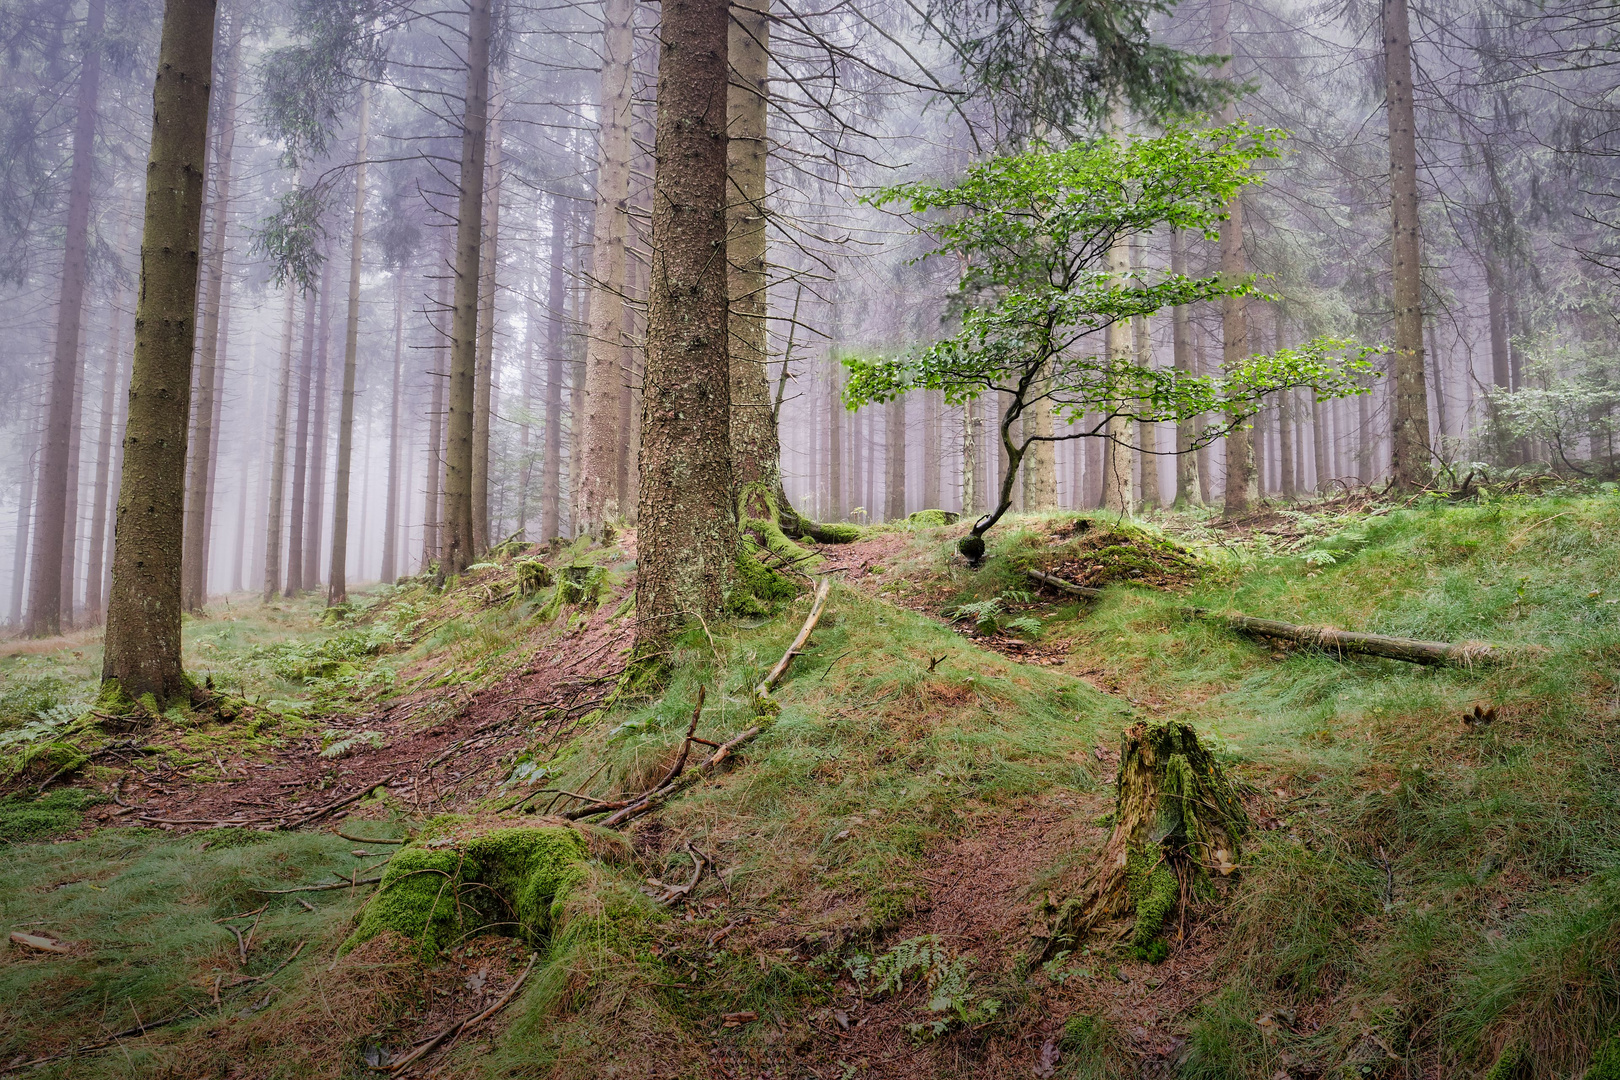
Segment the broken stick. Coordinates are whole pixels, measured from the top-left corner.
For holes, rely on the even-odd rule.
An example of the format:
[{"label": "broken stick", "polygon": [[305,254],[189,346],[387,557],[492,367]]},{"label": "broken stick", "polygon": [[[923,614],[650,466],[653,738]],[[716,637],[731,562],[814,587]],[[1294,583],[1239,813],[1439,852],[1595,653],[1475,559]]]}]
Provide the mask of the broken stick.
[{"label": "broken stick", "polygon": [[802,651],[820,619],[831,585],[831,577],[824,577],[818,585],[811,609],[797,636],[781,658],[754,690],[756,700],[768,699],[771,691],[786,672],[794,659]]}]

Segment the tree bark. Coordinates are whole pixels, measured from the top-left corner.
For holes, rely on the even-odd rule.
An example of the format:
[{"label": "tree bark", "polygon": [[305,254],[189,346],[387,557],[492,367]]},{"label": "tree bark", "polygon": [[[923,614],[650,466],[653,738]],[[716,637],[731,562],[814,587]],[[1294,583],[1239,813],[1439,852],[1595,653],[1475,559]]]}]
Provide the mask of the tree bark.
[{"label": "tree bark", "polygon": [[[1132,479],[1131,471],[1131,423],[1126,417],[1110,415],[1106,424],[1107,441],[1104,447],[1102,509],[1117,516],[1131,514]],[[1117,321],[1109,324],[1106,333],[1111,364],[1122,367],[1132,362],[1132,335],[1128,321]],[[1115,242],[1109,253],[1109,271],[1118,280],[1124,280],[1129,270],[1129,255],[1125,241]]]},{"label": "tree bark", "polygon": [[[98,449],[86,591],[86,621],[92,625],[100,624],[104,616],[104,589],[109,492],[114,443],[114,419],[121,366],[123,318],[119,297],[115,296],[109,315],[109,343],[104,364],[99,421]],[[20,578],[13,588],[20,588]]]},{"label": "tree bark", "polygon": [[[1254,464],[1253,432],[1250,426],[1240,421],[1233,425],[1225,440],[1225,476],[1223,488],[1223,512],[1227,517],[1248,512],[1258,495]],[[1228,216],[1220,225],[1221,275],[1226,282],[1238,282],[1248,274],[1243,244],[1243,207],[1241,195],[1235,195],[1227,205]],[[1246,297],[1230,296],[1223,299],[1222,316],[1222,358],[1224,367],[1230,371],[1250,355]],[[1212,0],[1210,14],[1214,53],[1225,58],[1217,74],[1229,80],[1233,77],[1231,68],[1232,42],[1230,27],[1231,0]],[[1229,103],[1221,109],[1221,123],[1228,124],[1236,120],[1236,107]]]},{"label": "tree bark", "polygon": [[328,607],[344,603],[347,599],[347,540],[359,321],[360,289],[366,191],[366,166],[371,88],[369,83],[362,83],[355,160],[355,198],[353,211],[345,336],[344,371],[340,402],[337,455],[334,476],[334,507],[332,549],[327,598]]},{"label": "tree bark", "polygon": [[232,18],[227,53],[221,68],[224,95],[221,101],[214,162],[215,178],[210,227],[211,235],[206,263],[201,332],[198,344],[198,373],[189,480],[185,512],[182,575],[182,601],[185,611],[201,611],[207,600],[207,527],[212,494],[211,477],[216,454],[215,414],[218,402],[219,346],[234,152],[238,62],[245,19],[240,12]]},{"label": "tree bark", "polygon": [[[1138,426],[1138,442],[1139,446],[1141,505],[1144,510],[1157,510],[1161,503],[1158,462],[1157,423],[1141,422]],[[1132,319],[1133,351],[1136,364],[1141,367],[1152,367],[1152,359],[1147,316],[1139,316]]]},{"label": "tree bark", "polygon": [[889,402],[885,410],[885,440],[886,462],[885,493],[885,518],[889,520],[901,520],[907,515],[905,497],[907,422],[906,398],[903,394]]},{"label": "tree bark", "polygon": [[942,410],[942,399],[939,391],[924,391],[923,396],[924,420],[924,431],[922,445],[922,501],[924,508],[941,508]]},{"label": "tree bark", "polygon": [[831,520],[844,521],[848,514],[846,494],[845,459],[846,423],[847,411],[842,401],[843,367],[834,357],[829,356],[828,445],[829,500],[828,513]]},{"label": "tree bark", "polygon": [[726,0],[667,0],[661,30],[652,232],[652,267],[643,401],[638,525],[637,652],[655,653],[687,621],[720,615],[732,582],[738,542],[731,462],[731,421],[726,222],[727,156],[726,118],[717,107],[728,87]]},{"label": "tree bark", "polygon": [[624,298],[627,285],[626,244],[629,231],[629,204],[631,188],[631,123],[634,2],[630,0],[607,0],[604,9],[597,184],[592,243],[590,316],[585,349],[585,414],[583,418],[582,453],[575,520],[581,533],[600,538],[604,523],[621,515],[621,449],[628,426],[624,413],[627,395]]},{"label": "tree bark", "polygon": [[[424,513],[424,538],[422,568],[424,574],[431,565],[442,557],[443,530],[442,511],[442,480],[444,469],[444,428],[445,390],[448,377],[444,369],[448,353],[448,336],[435,326],[438,336],[434,349],[435,363],[429,373],[432,383],[429,423],[427,492]],[[450,310],[449,277],[441,277],[436,311],[441,317]]]},{"label": "tree bark", "polygon": [[306,479],[309,466],[311,397],[314,372],[316,321],[317,304],[314,297],[307,297],[305,305],[298,368],[298,393],[295,407],[289,525],[285,596],[295,597],[307,588],[303,573],[306,549],[318,542],[318,538],[306,537],[304,526],[305,519]]},{"label": "tree bark", "polygon": [[332,308],[332,268],[329,260],[324,267],[320,289],[320,305],[316,334],[314,403],[308,475],[306,482],[306,505],[304,527],[308,539],[304,546],[303,586],[312,591],[321,585],[320,566],[324,549],[322,544],[325,501],[325,466],[327,457],[331,322]]},{"label": "tree bark", "polygon": [[[14,551],[11,598],[10,625],[21,626],[24,612],[24,598],[31,531],[31,516],[34,506],[34,486],[38,454],[28,453],[25,461],[22,486],[19,498]],[[29,441],[37,448],[43,440],[41,432]]]},{"label": "tree bark", "polygon": [[287,440],[287,426],[291,388],[296,286],[289,281],[287,303],[284,320],[283,343],[274,430],[274,441],[269,479],[264,572],[262,598],[267,604],[280,592],[281,584],[284,498]]},{"label": "tree bark", "polygon": [[153,101],[153,134],[150,152],[134,352],[103,666],[103,681],[116,680],[132,698],[151,693],[160,705],[184,691],[181,657],[181,545],[188,418],[194,344],[198,270],[215,7],[214,0],[166,0]]},{"label": "tree bark", "polygon": [[474,559],[472,476],[474,465],[473,441],[481,229],[487,129],[491,22],[490,0],[467,0],[469,13],[466,88],[460,164],[454,313],[452,327],[445,490],[445,516],[444,570],[459,575]]},{"label": "tree bark", "polygon": [[1355,653],[1421,664],[1452,664],[1464,666],[1504,659],[1505,650],[1485,643],[1473,642],[1458,644],[1338,630],[1332,627],[1296,625],[1281,621],[1238,614],[1217,613],[1196,609],[1183,609],[1189,614],[1222,624],[1237,632],[1289,641],[1335,653]]},{"label": "tree bark", "polygon": [[[62,629],[61,593],[66,501],[76,387],[80,362],[80,341],[83,303],[88,274],[89,222],[94,174],[94,150],[103,49],[105,0],[88,0],[85,47],[76,99],[67,212],[64,228],[64,256],[59,295],[53,362],[39,480],[27,633],[31,636],[51,636]],[[208,74],[200,75],[206,100]]]},{"label": "tree bark", "polygon": [[389,436],[389,448],[384,531],[380,580],[386,584],[392,584],[398,577],[397,559],[400,483],[400,442],[399,438],[403,357],[403,317],[406,300],[404,266],[396,267],[396,283],[393,368]]},{"label": "tree bark", "polygon": [[[1191,420],[1177,422],[1175,436],[1175,486],[1172,496],[1172,505],[1200,505],[1202,501],[1199,484],[1198,455],[1192,451],[1196,429]],[[1196,374],[1187,308],[1183,304],[1172,307],[1172,360],[1175,370],[1190,377]],[[1186,275],[1186,234],[1179,229],[1171,232],[1171,274]]]},{"label": "tree bark", "polygon": [[562,395],[565,367],[565,350],[564,307],[566,303],[564,261],[566,257],[566,213],[561,196],[553,196],[550,242],[551,246],[547,295],[547,368],[543,476],[541,498],[541,538],[547,542],[559,536],[562,489]]},{"label": "tree bark", "polygon": [[502,179],[501,137],[499,113],[501,99],[498,76],[491,75],[491,113],[487,133],[487,183],[484,193],[484,232],[479,265],[479,303],[473,424],[472,515],[473,550],[480,553],[492,546],[490,535],[490,433],[494,413],[493,388],[494,359],[493,355],[499,220]]},{"label": "tree bark", "polygon": [[85,363],[84,352],[82,347],[75,366],[74,392],[70,434],[70,448],[67,479],[64,494],[64,514],[61,574],[60,611],[64,627],[72,625],[75,621],[76,578],[80,507],[80,468],[82,456],[82,434]]},{"label": "tree bark", "polygon": [[1392,439],[1392,474],[1397,491],[1414,491],[1427,483],[1431,470],[1430,435],[1424,365],[1423,317],[1411,47],[1407,0],[1381,0],[1385,55],[1393,239],[1392,244],[1394,319],[1394,400]]},{"label": "tree bark", "polygon": [[728,27],[729,81],[727,92],[727,234],[730,358],[730,430],[732,479],[738,494],[746,498],[745,515],[764,518],[774,517],[766,501],[775,501],[779,510],[785,503],[780,467],[780,443],[768,377],[766,172],[768,159],[769,0],[733,0]]}]

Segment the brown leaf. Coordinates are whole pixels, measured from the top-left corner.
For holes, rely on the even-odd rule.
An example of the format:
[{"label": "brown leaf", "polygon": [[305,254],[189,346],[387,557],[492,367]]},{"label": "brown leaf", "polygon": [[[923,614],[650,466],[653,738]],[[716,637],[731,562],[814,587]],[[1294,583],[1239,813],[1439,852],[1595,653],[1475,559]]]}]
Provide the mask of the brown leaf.
[{"label": "brown leaf", "polygon": [[724,1022],[722,1026],[728,1028],[739,1026],[744,1023],[750,1022],[758,1019],[758,1012],[746,1011],[724,1014]]},{"label": "brown leaf", "polygon": [[1055,1074],[1056,1067],[1061,1055],[1054,1040],[1048,1039],[1042,1046],[1038,1061],[1034,1068],[1034,1075],[1041,1080],[1047,1080]]}]

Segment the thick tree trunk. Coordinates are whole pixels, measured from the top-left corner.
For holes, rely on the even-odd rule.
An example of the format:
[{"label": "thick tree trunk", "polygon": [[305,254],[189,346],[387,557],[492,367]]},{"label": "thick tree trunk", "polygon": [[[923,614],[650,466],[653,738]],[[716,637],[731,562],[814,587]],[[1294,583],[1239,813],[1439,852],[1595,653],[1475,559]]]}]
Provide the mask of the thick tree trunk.
[{"label": "thick tree trunk", "polygon": [[767,136],[769,43],[769,0],[735,0],[731,7],[728,40],[730,79],[727,96],[727,234],[730,358],[730,429],[732,478],[738,493],[747,495],[746,515],[765,518],[772,516],[766,500],[785,502],[780,471],[780,444],[768,377],[766,175],[769,145]]},{"label": "thick tree trunk", "polygon": [[370,83],[362,84],[355,158],[355,199],[353,211],[345,336],[344,369],[340,403],[337,454],[334,476],[334,504],[332,550],[327,597],[328,607],[347,601],[347,543],[351,463],[353,440],[354,403],[357,367],[360,291],[366,188],[366,165],[370,103]]},{"label": "thick tree trunk", "polygon": [[154,120],[149,162],[134,352],[103,666],[103,681],[116,679],[130,697],[152,693],[159,704],[184,691],[181,657],[181,543],[188,416],[195,334],[195,319],[215,0],[166,0],[153,100]]},{"label": "thick tree trunk", "polygon": [[398,577],[397,562],[400,483],[400,417],[403,362],[403,317],[406,299],[404,269],[403,266],[396,268],[396,283],[393,368],[389,436],[389,453],[380,580],[386,584],[392,584]]},{"label": "thick tree trunk", "polygon": [[1039,961],[1078,948],[1093,931],[1129,937],[1137,954],[1152,957],[1174,910],[1238,868],[1240,840],[1248,828],[1246,813],[1217,760],[1202,746],[1192,726],[1174,721],[1136,724],[1122,732],[1112,832],[1079,889],[1059,905],[1045,907],[1046,923],[1035,942]]},{"label": "thick tree trunk", "polygon": [[[442,557],[443,529],[442,504],[442,482],[444,470],[444,423],[445,393],[448,377],[445,369],[448,356],[448,335],[439,330],[433,352],[434,361],[428,374],[432,382],[427,453],[427,482],[424,512],[424,530],[422,572],[426,573],[430,566]],[[449,276],[441,276],[435,316],[442,318],[450,311]],[[437,318],[429,322],[437,330]]]},{"label": "thick tree trunk", "polygon": [[491,0],[468,0],[469,22],[466,89],[460,165],[454,309],[452,324],[446,471],[444,488],[445,518],[444,569],[458,575],[474,559],[473,515],[474,423],[479,271],[488,107]]},{"label": "thick tree trunk", "polygon": [[320,306],[316,339],[314,403],[304,526],[308,539],[304,547],[303,582],[305,588],[312,590],[321,586],[320,567],[324,550],[323,534],[327,453],[331,323],[332,307],[332,268],[329,260],[325,266],[320,287]]},{"label": "thick tree trunk", "polygon": [[906,398],[903,394],[889,402],[885,410],[885,440],[886,462],[885,491],[885,518],[889,520],[902,520],[907,514],[905,496],[907,433]]},{"label": "thick tree trunk", "polygon": [[1394,322],[1394,408],[1392,436],[1392,472],[1397,491],[1413,491],[1426,484],[1431,472],[1430,436],[1424,366],[1423,317],[1411,46],[1407,0],[1381,0],[1384,41],[1390,164]]},{"label": "thick tree trunk", "polygon": [[[86,621],[92,625],[99,625],[104,617],[105,594],[103,589],[105,574],[109,492],[114,444],[116,401],[121,367],[123,318],[118,296],[110,306],[108,339],[109,343],[104,364],[99,421],[98,451],[87,575],[86,600]],[[20,578],[13,587],[20,589]]]},{"label": "thick tree trunk", "polygon": [[1326,413],[1324,403],[1307,394],[1311,416],[1313,460],[1313,488],[1318,493],[1324,493],[1332,474],[1331,469]]},{"label": "thick tree trunk", "polygon": [[283,335],[283,343],[273,435],[272,457],[268,485],[266,537],[262,600],[268,604],[281,590],[287,431],[291,384],[296,286],[289,281]]},{"label": "thick tree trunk", "polygon": [[687,620],[720,615],[733,579],[737,540],[731,459],[730,361],[728,348],[727,169],[726,118],[715,106],[725,99],[728,82],[726,0],[669,0],[664,6],[661,30],[652,233],[652,265],[642,419],[640,503],[638,517],[637,650],[645,655],[658,650]]},{"label": "thick tree trunk", "polygon": [[[1201,505],[1198,455],[1191,450],[1196,430],[1191,420],[1176,424],[1175,488],[1172,500],[1173,505]],[[1195,357],[1192,345],[1187,308],[1181,304],[1172,308],[1172,359],[1175,370],[1190,376],[1195,374]],[[1179,229],[1171,233],[1171,274],[1186,275],[1186,234]]]},{"label": "thick tree trunk", "polygon": [[622,515],[621,451],[628,426],[625,332],[626,244],[628,235],[632,145],[631,126],[634,0],[607,0],[604,11],[597,183],[592,244],[590,317],[585,349],[585,410],[576,519],[578,531],[599,538],[604,522]]},{"label": "thick tree trunk", "polygon": [[491,112],[487,136],[487,185],[484,192],[484,234],[480,254],[479,299],[473,428],[472,507],[473,551],[481,553],[493,545],[490,536],[490,435],[495,406],[492,395],[494,366],[493,354],[499,218],[502,178],[501,137],[499,114],[501,97],[498,77],[492,75]]},{"label": "thick tree trunk", "polygon": [[547,368],[543,476],[541,498],[541,538],[547,542],[559,536],[562,483],[561,463],[562,451],[562,392],[564,379],[566,342],[564,329],[566,234],[566,211],[561,197],[553,196],[549,274],[547,292]]},{"label": "thick tree trunk", "polygon": [[[1228,516],[1246,513],[1258,497],[1252,427],[1246,422],[1237,422],[1225,440],[1225,476],[1223,488],[1223,512]],[[1226,282],[1240,281],[1248,274],[1243,244],[1243,205],[1241,195],[1235,195],[1228,204],[1228,217],[1220,225],[1220,271]],[[1230,296],[1222,301],[1222,365],[1229,370],[1241,364],[1250,353],[1246,297]],[[1212,0],[1210,14],[1214,53],[1228,58],[1233,55],[1230,25],[1231,0]],[[1221,111],[1221,123],[1226,124],[1237,120],[1235,107],[1228,103]],[[1232,79],[1231,64],[1229,58],[1218,70],[1221,77]]]},{"label": "thick tree trunk", "polygon": [[217,455],[215,418],[221,394],[218,384],[220,332],[234,152],[238,62],[245,19],[240,12],[232,18],[229,42],[221,69],[224,94],[219,112],[214,165],[215,177],[200,336],[198,343],[198,375],[186,509],[182,576],[182,603],[186,611],[201,611],[207,600],[207,543],[212,491],[210,480]]},{"label": "thick tree trunk", "polygon": [[[94,177],[94,149],[103,48],[105,0],[89,0],[83,57],[76,100],[62,268],[49,399],[41,459],[27,634],[46,637],[60,632],[62,625],[61,595],[66,501],[76,387],[78,377],[83,299],[88,276],[89,221]],[[202,88],[206,100],[208,74],[204,72]]]},{"label": "thick tree trunk", "polygon": [[314,297],[306,297],[298,370],[298,393],[295,407],[288,544],[285,595],[292,598],[307,589],[303,573],[306,549],[318,542],[318,538],[305,536],[306,479],[309,466],[311,397],[314,372],[316,321],[317,306]]}]

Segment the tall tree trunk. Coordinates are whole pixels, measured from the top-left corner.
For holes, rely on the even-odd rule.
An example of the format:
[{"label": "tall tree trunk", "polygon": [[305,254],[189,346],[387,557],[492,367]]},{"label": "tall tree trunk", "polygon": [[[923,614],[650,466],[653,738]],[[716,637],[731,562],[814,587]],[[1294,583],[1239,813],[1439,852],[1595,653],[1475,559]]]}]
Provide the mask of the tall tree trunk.
[{"label": "tall tree trunk", "polygon": [[397,555],[399,512],[399,498],[402,487],[399,476],[400,464],[400,442],[399,438],[403,360],[403,316],[406,298],[403,265],[396,270],[395,322],[394,329],[394,358],[388,443],[389,447],[382,555],[380,579],[384,584],[391,584],[398,578]]},{"label": "tall tree trunk", "polygon": [[[94,170],[94,148],[103,47],[105,0],[89,0],[83,57],[76,100],[67,214],[64,226],[64,254],[58,304],[53,362],[39,483],[27,632],[32,636],[49,636],[60,632],[62,623],[61,598],[66,500],[80,344],[83,302],[88,273],[89,222]],[[206,100],[208,75],[204,74],[203,93]]]},{"label": "tall tree trunk", "polygon": [[[424,574],[444,553],[444,500],[441,495],[444,484],[444,387],[449,378],[444,370],[444,361],[449,358],[449,335],[437,331],[437,340],[433,348],[433,371],[428,372],[429,379],[433,379],[433,400],[428,407],[428,505],[423,508],[421,536],[421,566]],[[440,277],[439,282],[439,301],[436,312],[442,315],[450,310],[449,277]]]},{"label": "tall tree trunk", "polygon": [[533,300],[534,290],[530,287],[527,312],[520,386],[521,402],[517,412],[519,431],[519,481],[516,534],[525,540],[528,522],[529,496],[533,470],[532,438],[533,376],[535,344],[539,323],[537,306]]},{"label": "tall tree trunk", "polygon": [[1331,470],[1326,413],[1322,402],[1307,394],[1311,415],[1313,462],[1313,490],[1320,494],[1325,492],[1327,482],[1331,476]]},{"label": "tall tree trunk", "polygon": [[[1123,416],[1110,416],[1106,423],[1107,441],[1104,446],[1102,508],[1109,513],[1122,515],[1131,513],[1132,478],[1130,444],[1131,440],[1130,421]],[[1106,331],[1110,359],[1116,366],[1131,362],[1132,336],[1128,320],[1110,323]],[[1123,241],[1114,245],[1109,254],[1109,271],[1118,280],[1123,280],[1129,269],[1128,254]]]},{"label": "tall tree trunk", "polygon": [[309,467],[311,395],[314,378],[315,338],[317,326],[315,297],[308,297],[305,304],[300,357],[298,368],[298,393],[295,410],[295,432],[292,445],[293,466],[290,500],[290,514],[285,595],[292,598],[308,588],[303,573],[306,549],[318,542],[318,538],[305,536],[306,480]]},{"label": "tall tree trunk", "polygon": [[354,403],[358,345],[360,281],[363,244],[367,147],[369,130],[370,84],[365,82],[362,86],[355,158],[355,199],[353,212],[345,337],[344,370],[340,404],[337,455],[334,477],[334,504],[332,550],[327,599],[328,607],[344,603],[347,599],[347,547],[350,477],[353,437]]},{"label": "tall tree trunk", "polygon": [[1431,473],[1430,436],[1424,358],[1422,294],[1411,46],[1407,0],[1381,0],[1385,55],[1393,239],[1392,244],[1394,320],[1394,399],[1392,441],[1392,472],[1397,491],[1413,491],[1425,485]]},{"label": "tall tree trunk", "polygon": [[[1161,503],[1158,462],[1157,423],[1145,422],[1138,425],[1138,444],[1139,448],[1141,505],[1144,510],[1157,510]],[[1135,362],[1139,367],[1148,368],[1153,366],[1147,316],[1139,316],[1132,319],[1133,350]],[[1140,253],[1138,249],[1135,253],[1139,265]]]},{"label": "tall tree trunk", "polygon": [[[1228,516],[1246,513],[1258,496],[1252,425],[1238,421],[1225,440],[1225,478],[1223,488],[1223,512]],[[1222,302],[1222,365],[1229,371],[1242,363],[1250,353],[1246,297],[1229,295]],[[1221,277],[1228,282],[1236,282],[1247,276],[1247,267],[1243,244],[1243,205],[1241,195],[1234,195],[1227,206],[1228,216],[1220,225]],[[1230,30],[1231,0],[1212,0],[1210,16],[1214,53],[1227,58],[1218,70],[1221,77],[1231,79],[1232,40]],[[1221,111],[1221,122],[1226,125],[1236,120],[1236,108],[1228,102]]]},{"label": "tall tree trunk", "polygon": [[733,579],[737,541],[731,458],[730,364],[728,351],[727,150],[726,118],[715,106],[727,95],[727,0],[672,0],[664,6],[661,29],[652,234],[652,266],[642,420],[640,501],[638,517],[637,651],[655,652],[689,618],[708,619],[721,613]]},{"label": "tall tree trunk", "polygon": [[888,402],[885,411],[885,438],[886,460],[885,494],[886,500],[885,518],[889,520],[900,520],[906,516],[906,459],[907,421],[906,395],[901,395]]},{"label": "tall tree trunk", "polygon": [[561,196],[553,196],[550,245],[550,259],[547,298],[547,366],[543,476],[541,496],[541,538],[548,542],[560,535],[562,431],[562,394],[565,366],[564,306],[566,302],[564,261],[566,257],[566,213]]},{"label": "tall tree trunk", "polygon": [[568,358],[567,373],[569,386],[568,431],[569,490],[565,502],[569,515],[567,535],[574,537],[580,535],[578,509],[583,452],[585,401],[585,375],[582,350],[578,349],[578,329],[588,324],[588,313],[585,308],[589,300],[589,290],[582,286],[586,269],[579,239],[583,228],[583,215],[576,212],[569,215],[570,242],[568,248],[570,258],[566,347]]},{"label": "tall tree trunk", "polygon": [[738,493],[749,495],[744,513],[754,517],[772,517],[765,500],[778,500],[778,510],[786,503],[780,471],[780,438],[773,410],[768,376],[766,175],[769,145],[767,136],[770,0],[735,0],[730,9],[728,45],[731,75],[727,93],[727,234],[730,359],[730,430],[732,479]]},{"label": "tall tree trunk", "polygon": [[632,149],[631,126],[634,0],[607,0],[604,9],[597,185],[592,243],[590,318],[585,348],[585,407],[582,454],[575,519],[579,531],[598,538],[605,522],[622,514],[621,449],[629,427],[624,308]]},{"label": "tall tree trunk", "polygon": [[[15,535],[10,616],[9,623],[13,626],[21,625],[24,612],[24,592],[29,564],[28,560],[31,532],[31,518],[34,507],[34,490],[38,453],[28,453],[25,458],[22,487],[19,499]],[[43,432],[38,432],[28,441],[38,448],[43,440]]]},{"label": "tall tree trunk", "polygon": [[287,445],[287,426],[291,391],[296,287],[289,282],[278,388],[268,493],[265,556],[262,600],[268,604],[281,590],[285,480]]},{"label": "tall tree trunk", "polygon": [[61,573],[60,611],[64,627],[75,622],[75,608],[77,569],[77,542],[79,533],[80,501],[80,467],[82,455],[82,429],[85,367],[84,351],[82,347],[76,364],[73,409],[71,423],[69,465],[64,495],[64,516]]},{"label": "tall tree trunk", "polygon": [[458,575],[474,559],[473,514],[474,424],[478,298],[488,103],[491,17],[490,0],[467,0],[469,15],[466,94],[462,126],[454,305],[452,328],[446,467],[444,489],[445,515],[444,569]]},{"label": "tall tree trunk", "polygon": [[[108,347],[104,363],[99,420],[98,448],[86,590],[86,621],[92,625],[100,624],[104,616],[104,591],[109,487],[114,445],[114,421],[121,365],[123,320],[121,288],[109,309]],[[20,578],[13,588],[20,588]]]},{"label": "tall tree trunk", "polygon": [[922,500],[924,508],[941,508],[942,418],[942,399],[939,391],[925,391],[923,395],[924,429],[922,452]]},{"label": "tall tree trunk", "polygon": [[153,99],[153,131],[147,171],[147,192],[133,361],[103,665],[103,681],[116,679],[130,697],[153,694],[159,705],[184,691],[181,657],[180,523],[183,519],[187,432],[193,351],[215,5],[214,0],[166,0]]},{"label": "tall tree trunk", "polygon": [[322,544],[325,501],[325,468],[327,457],[330,351],[332,303],[332,267],[329,259],[324,267],[320,288],[320,307],[316,340],[314,404],[304,526],[308,539],[304,546],[303,583],[306,589],[317,589],[321,583],[320,566],[324,549]]},{"label": "tall tree trunk", "polygon": [[491,111],[487,134],[487,185],[484,192],[484,232],[479,265],[479,319],[478,323],[473,424],[472,508],[472,538],[474,552],[483,552],[493,545],[490,536],[490,436],[495,407],[493,396],[495,306],[499,218],[502,178],[501,137],[499,116],[501,99],[498,76],[492,76]]},{"label": "tall tree trunk", "polygon": [[[1176,424],[1175,488],[1172,499],[1173,505],[1201,505],[1198,455],[1192,451],[1197,428],[1190,419]],[[1175,370],[1187,376],[1194,376],[1195,355],[1192,347],[1187,309],[1184,304],[1172,307],[1172,359]],[[1186,275],[1186,234],[1179,229],[1171,232],[1171,274]]]},{"label": "tall tree trunk", "polygon": [[224,94],[219,111],[214,164],[215,174],[208,254],[206,259],[201,331],[198,343],[198,380],[184,527],[182,578],[182,603],[186,611],[200,612],[207,600],[207,527],[212,495],[210,480],[217,455],[215,418],[220,397],[219,378],[220,331],[235,132],[235,109],[237,94],[237,72],[244,22],[243,12],[232,17],[229,43],[220,71]]},{"label": "tall tree trunk", "polygon": [[828,412],[829,453],[828,457],[829,491],[828,517],[841,522],[847,518],[849,508],[846,496],[845,460],[846,422],[847,411],[842,401],[843,367],[829,354],[828,361],[830,366]]}]

